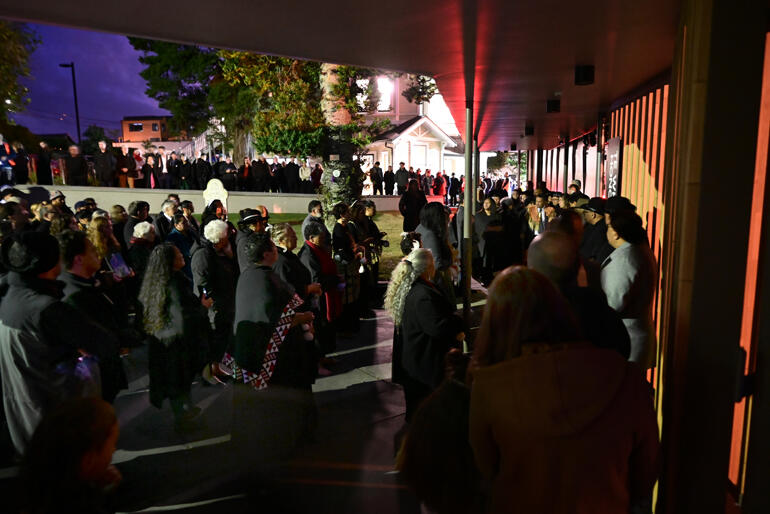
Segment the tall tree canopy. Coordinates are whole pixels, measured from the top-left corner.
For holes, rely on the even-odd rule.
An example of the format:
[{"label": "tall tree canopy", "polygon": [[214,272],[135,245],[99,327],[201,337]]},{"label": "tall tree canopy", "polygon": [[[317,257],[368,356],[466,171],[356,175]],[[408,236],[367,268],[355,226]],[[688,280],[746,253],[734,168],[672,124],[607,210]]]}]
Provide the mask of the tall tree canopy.
[{"label": "tall tree canopy", "polygon": [[0,101],[3,107],[0,111],[0,120],[8,121],[8,113],[23,110],[29,101],[27,88],[21,84],[20,79],[31,76],[28,62],[31,54],[40,42],[34,30],[23,24],[0,20],[0,48],[2,52],[0,59]]},{"label": "tall tree canopy", "polygon": [[160,107],[169,111],[172,115],[168,128],[173,133],[184,131],[196,133],[206,130],[210,118],[213,114],[209,97],[212,81],[220,72],[219,57],[216,50],[203,47],[129,37],[129,41],[134,48],[144,54],[138,60],[147,67],[140,73],[147,83],[147,95],[157,100]]}]

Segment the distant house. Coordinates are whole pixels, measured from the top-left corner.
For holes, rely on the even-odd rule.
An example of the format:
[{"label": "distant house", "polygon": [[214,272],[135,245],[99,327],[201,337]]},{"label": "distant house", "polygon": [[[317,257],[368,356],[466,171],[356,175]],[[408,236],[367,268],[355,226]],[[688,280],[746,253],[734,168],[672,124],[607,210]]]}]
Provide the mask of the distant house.
[{"label": "distant house", "polygon": [[[385,75],[375,78],[380,98],[377,112],[365,114],[368,121],[387,119],[391,124],[391,128],[380,134],[372,145],[368,146],[364,167],[365,171],[375,162],[379,161],[384,171],[390,164],[397,168],[399,162],[404,162],[407,167],[424,170],[429,169],[434,173],[442,171],[464,175],[464,145],[450,112],[441,95],[436,93],[430,101],[423,104],[410,103],[402,94],[410,82],[406,76],[392,78]],[[486,158],[494,153],[483,152],[480,161],[482,174],[486,171]],[[363,87],[367,84],[359,84]]]},{"label": "distant house", "polygon": [[121,123],[123,142],[142,142],[146,141],[157,142],[169,139],[168,135],[167,122],[170,117],[164,116],[132,116],[128,117],[124,117]]}]

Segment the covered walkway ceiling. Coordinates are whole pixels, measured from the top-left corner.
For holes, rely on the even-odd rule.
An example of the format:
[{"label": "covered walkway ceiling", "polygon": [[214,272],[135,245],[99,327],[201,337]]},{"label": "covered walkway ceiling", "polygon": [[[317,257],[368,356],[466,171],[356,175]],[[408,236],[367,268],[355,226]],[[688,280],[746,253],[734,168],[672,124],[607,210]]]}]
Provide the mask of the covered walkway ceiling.
[{"label": "covered walkway ceiling", "polygon": [[[614,100],[671,68],[679,7],[679,0],[595,0],[588,2],[545,0],[336,0],[325,1],[295,0],[134,0],[127,2],[96,2],[88,0],[0,0],[0,13],[5,17],[166,40],[433,75],[463,135],[466,95],[474,88],[475,128],[482,150],[504,150],[515,142],[520,149],[555,146],[562,137],[574,137],[596,125],[596,115]],[[595,84],[581,87],[574,85],[574,65],[595,65]],[[547,99],[561,99],[561,112],[546,114]],[[525,123],[534,126],[534,136],[523,138]]]}]

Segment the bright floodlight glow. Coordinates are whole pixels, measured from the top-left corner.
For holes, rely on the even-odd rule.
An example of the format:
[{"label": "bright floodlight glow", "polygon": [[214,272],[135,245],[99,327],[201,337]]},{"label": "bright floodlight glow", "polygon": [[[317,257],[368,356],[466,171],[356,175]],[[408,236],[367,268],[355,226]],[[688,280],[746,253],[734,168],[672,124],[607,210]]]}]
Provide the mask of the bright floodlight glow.
[{"label": "bright floodlight glow", "polygon": [[377,85],[380,96],[378,104],[378,111],[387,111],[391,110],[392,95],[394,88],[394,83],[390,78],[383,76],[377,78]]},{"label": "bright floodlight glow", "polygon": [[5,102],[6,104],[10,105],[12,103],[11,99],[6,99]]}]

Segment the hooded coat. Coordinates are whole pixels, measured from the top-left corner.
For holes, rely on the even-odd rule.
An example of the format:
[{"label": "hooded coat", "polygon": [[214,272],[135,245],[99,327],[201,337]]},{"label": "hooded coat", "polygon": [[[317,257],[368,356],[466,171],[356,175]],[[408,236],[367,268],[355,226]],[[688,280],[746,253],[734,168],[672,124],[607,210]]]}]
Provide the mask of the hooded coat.
[{"label": "hooded coat", "polygon": [[587,343],[573,343],[562,349],[543,350],[539,345],[526,345],[520,357],[475,371],[471,397],[470,438],[479,470],[492,484],[489,511],[497,513],[544,512],[555,514],[628,513],[632,502],[650,494],[658,473],[659,450],[658,429],[649,385],[638,367],[624,360],[617,352],[593,347]]}]

